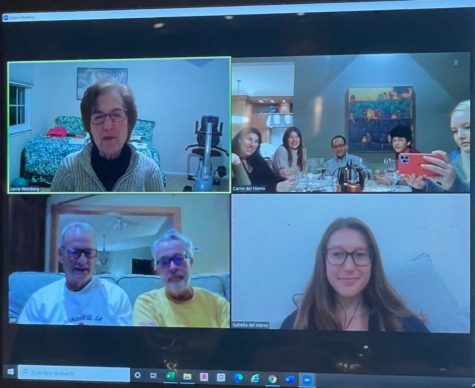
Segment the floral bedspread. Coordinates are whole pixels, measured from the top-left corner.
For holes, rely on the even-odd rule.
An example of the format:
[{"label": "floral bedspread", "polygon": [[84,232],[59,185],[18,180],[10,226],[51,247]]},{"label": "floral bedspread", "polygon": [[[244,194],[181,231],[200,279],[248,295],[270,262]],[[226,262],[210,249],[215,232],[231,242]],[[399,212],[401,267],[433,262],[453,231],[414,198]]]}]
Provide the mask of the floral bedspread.
[{"label": "floral bedspread", "polygon": [[[53,137],[41,136],[28,142],[25,147],[24,154],[25,172],[24,177],[30,180],[30,183],[46,186],[50,185],[55,174],[61,163],[64,158],[71,153],[79,151],[86,145],[87,140],[70,137]],[[143,141],[137,143],[132,140],[131,143],[136,147],[139,152],[152,158],[160,167],[160,157],[158,151],[151,143]],[[165,175],[161,172],[163,181],[165,182]]]}]

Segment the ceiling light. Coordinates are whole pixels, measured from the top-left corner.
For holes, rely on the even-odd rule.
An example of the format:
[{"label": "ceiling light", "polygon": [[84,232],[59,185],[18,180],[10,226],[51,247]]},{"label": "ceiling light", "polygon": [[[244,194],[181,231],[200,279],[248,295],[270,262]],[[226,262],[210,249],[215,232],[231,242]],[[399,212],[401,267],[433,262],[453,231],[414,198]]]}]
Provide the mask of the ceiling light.
[{"label": "ceiling light", "polygon": [[159,29],[164,27],[165,25],[165,23],[163,22],[157,22],[159,23],[155,23],[153,26],[154,29]]},{"label": "ceiling light", "polygon": [[116,216],[116,221],[114,225],[113,224],[113,229],[116,230],[124,230],[128,228],[128,224],[124,219],[123,217],[119,216],[117,218]]}]

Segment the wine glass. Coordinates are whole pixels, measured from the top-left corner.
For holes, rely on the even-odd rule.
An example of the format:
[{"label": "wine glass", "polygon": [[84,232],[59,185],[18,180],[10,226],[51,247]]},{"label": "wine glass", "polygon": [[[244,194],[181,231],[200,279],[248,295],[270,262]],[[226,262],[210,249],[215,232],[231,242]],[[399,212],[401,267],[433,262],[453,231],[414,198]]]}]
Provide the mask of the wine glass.
[{"label": "wine glass", "polygon": [[363,158],[359,157],[358,157],[357,161],[358,166],[363,170],[364,175],[364,179],[365,185],[368,183],[372,176],[372,170],[366,164]]},{"label": "wine glass", "polygon": [[395,187],[397,183],[399,180],[399,175],[397,171],[397,167],[396,160],[392,158],[385,158],[383,163],[383,167],[385,174],[389,179],[391,184],[390,189],[392,192],[395,191]]},{"label": "wine glass", "polygon": [[317,179],[324,179],[324,174],[326,170],[325,167],[325,159],[323,158],[309,158],[307,162],[308,173],[315,174]]},{"label": "wine glass", "polygon": [[298,172],[295,177],[296,181],[295,185],[294,186],[294,191],[299,192],[303,192],[307,191],[308,184],[308,180],[307,173],[303,172]]},{"label": "wine glass", "polygon": [[378,164],[375,169],[374,171],[375,175],[376,176],[380,178],[384,178],[384,167],[382,165]]}]

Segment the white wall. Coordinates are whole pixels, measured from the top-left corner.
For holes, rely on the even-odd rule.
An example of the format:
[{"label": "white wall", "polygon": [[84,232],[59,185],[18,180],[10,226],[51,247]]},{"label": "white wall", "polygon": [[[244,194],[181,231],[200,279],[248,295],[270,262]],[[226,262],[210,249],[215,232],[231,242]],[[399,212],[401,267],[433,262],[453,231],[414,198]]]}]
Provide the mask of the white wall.
[{"label": "white wall", "polygon": [[[450,132],[449,121],[449,114],[458,102],[470,97],[470,53],[425,53],[423,54],[381,54],[298,57],[294,58],[295,74],[294,124],[302,130],[309,157],[331,157],[330,139],[337,134],[346,135],[347,125],[345,118],[345,110],[347,106],[347,92],[350,87],[413,86],[415,95],[415,144],[421,152],[430,152],[439,149],[450,152],[456,148]],[[363,153],[351,152],[357,154],[371,163],[379,163],[388,153]],[[321,115],[317,112],[320,103],[322,108]],[[456,60],[458,65],[453,65]]]},{"label": "white wall", "polygon": [[[80,101],[76,99],[77,67],[128,68],[128,83],[135,95],[139,118],[156,122],[153,140],[160,153],[163,171],[170,173],[186,173],[186,155],[185,146],[197,143],[194,131],[195,121],[200,120],[202,115],[217,115],[223,123],[223,134],[220,145],[227,150],[229,142],[229,111],[230,103],[229,90],[230,76],[229,60],[225,58],[187,60],[183,59],[104,61],[85,61],[30,63],[19,63],[10,65],[10,77],[14,80],[32,83],[32,121],[33,137],[41,135],[54,125],[54,119],[60,115],[69,115],[80,116]],[[216,160],[217,164],[227,165],[227,159]]]},{"label": "white wall", "polygon": [[[229,196],[221,194],[211,195],[197,195],[161,194],[157,195],[98,195],[85,197],[73,203],[77,205],[110,206],[146,206],[181,207],[181,231],[192,239],[195,246],[195,256],[193,273],[213,273],[220,274],[229,272],[230,266],[230,203]],[[47,231],[45,253],[45,269],[49,268],[51,219],[51,206],[65,201],[69,201],[80,196],[64,195],[49,196],[47,211],[46,229]],[[121,257],[121,264],[114,269],[121,272],[115,275],[121,275],[126,268],[131,268],[131,264]]]},{"label": "white wall", "polygon": [[27,142],[32,139],[32,135],[31,131],[26,131],[8,136],[9,141],[8,145],[9,149],[8,151],[10,156],[15,156],[10,158],[9,171],[9,182],[20,176],[21,153]]},{"label": "white wall", "polygon": [[[391,273],[408,265],[422,254],[427,254],[431,261],[434,274],[446,287],[468,318],[469,298],[470,257],[469,246],[470,237],[469,218],[469,195],[429,195],[408,195],[403,194],[375,195],[367,194],[347,195],[323,194],[319,195],[245,195],[233,196],[232,207],[232,318],[236,321],[268,321],[275,328],[279,327],[285,317],[295,309],[291,299],[292,295],[303,292],[313,269],[317,246],[326,227],[337,217],[358,217],[370,227],[378,241],[387,275],[391,278]],[[429,294],[424,297],[436,302],[446,296]],[[427,279],[415,279],[418,286],[425,287]],[[441,311],[452,306],[440,306]]]}]

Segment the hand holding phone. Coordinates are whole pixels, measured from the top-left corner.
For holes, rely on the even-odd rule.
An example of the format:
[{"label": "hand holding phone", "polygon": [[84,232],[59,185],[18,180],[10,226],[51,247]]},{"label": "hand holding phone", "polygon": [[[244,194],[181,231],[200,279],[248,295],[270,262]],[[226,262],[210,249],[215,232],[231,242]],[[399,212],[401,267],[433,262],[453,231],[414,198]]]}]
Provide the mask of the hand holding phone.
[{"label": "hand holding phone", "polygon": [[[443,151],[435,151],[431,154],[401,154],[400,157],[399,171],[404,177],[407,183],[411,186],[420,189],[425,187],[425,180],[429,180],[435,183],[448,192],[452,187],[456,178],[456,172],[451,162],[448,158],[447,153]],[[407,167],[410,163],[410,158],[415,166],[409,168]],[[405,155],[411,156],[409,159],[403,156]],[[420,163],[414,161],[421,158]],[[420,158],[412,158],[416,155]],[[411,168],[413,172],[402,172],[405,171],[411,171]]]},{"label": "hand holding phone", "polygon": [[439,166],[438,160],[445,162],[443,154],[437,153],[401,153],[399,156],[398,170],[401,175],[409,175],[413,174],[417,176],[432,177],[440,175],[438,172],[431,169],[426,168],[428,165]]}]

